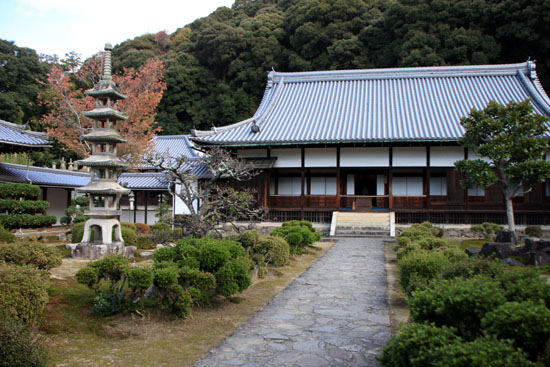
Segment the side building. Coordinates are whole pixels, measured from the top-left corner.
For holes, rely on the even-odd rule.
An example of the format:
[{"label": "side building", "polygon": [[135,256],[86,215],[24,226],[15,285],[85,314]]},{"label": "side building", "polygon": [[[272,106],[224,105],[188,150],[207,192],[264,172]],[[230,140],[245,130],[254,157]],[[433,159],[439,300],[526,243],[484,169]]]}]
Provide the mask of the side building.
[{"label": "side building", "polygon": [[[239,156],[261,163],[264,171],[251,185],[257,190],[259,203],[267,209],[272,220],[305,219],[316,222],[330,222],[334,211],[395,211],[396,222],[404,224],[428,220],[440,224],[472,224],[487,221],[502,223],[506,221],[502,196],[497,188],[484,189],[480,187],[464,190],[459,184],[461,176],[454,168],[454,161],[478,157],[457,143],[464,131],[459,121],[473,108],[482,109],[492,100],[502,104],[530,99],[536,113],[550,117],[550,100],[540,84],[533,61],[524,63],[499,65],[406,68],[287,73],[271,71],[268,75],[267,87],[260,106],[252,118],[227,126],[213,128],[209,131],[193,131],[191,140],[205,149],[214,146],[226,147]],[[514,200],[517,224],[550,224],[550,183],[546,182]]]}]

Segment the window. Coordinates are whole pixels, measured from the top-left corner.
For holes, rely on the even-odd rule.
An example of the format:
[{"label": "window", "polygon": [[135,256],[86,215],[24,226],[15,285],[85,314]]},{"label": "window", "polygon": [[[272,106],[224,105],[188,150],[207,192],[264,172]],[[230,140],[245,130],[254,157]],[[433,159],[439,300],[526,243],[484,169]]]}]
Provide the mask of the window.
[{"label": "window", "polygon": [[550,180],[546,180],[546,196],[549,197],[550,197]]},{"label": "window", "polygon": [[278,195],[301,195],[301,177],[279,177],[278,182]]},{"label": "window", "polygon": [[446,196],[447,194],[447,188],[446,177],[430,177],[430,187],[429,194],[432,196]]},{"label": "window", "polygon": [[337,188],[336,185],[336,177],[311,177],[310,182],[310,195],[336,195]]},{"label": "window", "polygon": [[468,196],[475,196],[480,197],[485,196],[485,191],[484,187],[476,185],[468,189]]},{"label": "window", "polygon": [[393,177],[392,188],[392,192],[393,196],[423,196],[423,181],[422,177]]}]

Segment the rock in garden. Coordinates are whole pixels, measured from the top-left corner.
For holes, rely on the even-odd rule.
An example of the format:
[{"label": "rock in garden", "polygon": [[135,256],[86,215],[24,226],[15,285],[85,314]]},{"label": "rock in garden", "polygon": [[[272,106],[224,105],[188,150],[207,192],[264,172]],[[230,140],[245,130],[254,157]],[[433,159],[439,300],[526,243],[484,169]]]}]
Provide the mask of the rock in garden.
[{"label": "rock in garden", "polygon": [[505,261],[507,265],[512,266],[525,266],[524,264],[517,260],[512,258],[506,258]]},{"label": "rock in garden", "polygon": [[140,258],[141,257],[144,258],[152,257],[153,255],[153,253],[148,251],[139,253]]},{"label": "rock in garden", "polygon": [[509,243],[516,242],[516,237],[514,232],[512,231],[506,230],[502,230],[497,233],[497,234],[495,242],[500,243]]},{"label": "rock in garden", "polygon": [[505,243],[489,242],[484,244],[480,252],[480,254],[486,257],[494,256],[500,259],[504,259],[510,257],[512,254],[511,243]]},{"label": "rock in garden", "polygon": [[468,256],[470,257],[474,255],[476,255],[480,253],[481,249],[477,248],[467,248],[465,251]]},{"label": "rock in garden", "polygon": [[550,265],[550,254],[549,254],[542,252],[534,252],[530,254],[529,263],[529,265],[539,266]]}]

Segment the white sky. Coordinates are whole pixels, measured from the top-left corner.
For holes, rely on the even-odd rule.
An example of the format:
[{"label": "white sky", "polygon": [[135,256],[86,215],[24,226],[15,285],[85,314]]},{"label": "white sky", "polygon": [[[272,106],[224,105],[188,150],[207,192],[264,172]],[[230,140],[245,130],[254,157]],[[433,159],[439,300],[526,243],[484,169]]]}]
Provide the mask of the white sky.
[{"label": "white sky", "polygon": [[17,46],[35,49],[39,53],[52,55],[56,54],[61,58],[70,51],[75,51],[85,58],[103,49],[105,43],[119,44],[125,40],[148,33],[155,33],[162,30],[171,33],[198,18],[206,16],[221,6],[231,7],[234,0],[67,0],[0,0],[0,38],[10,41],[14,41]]}]

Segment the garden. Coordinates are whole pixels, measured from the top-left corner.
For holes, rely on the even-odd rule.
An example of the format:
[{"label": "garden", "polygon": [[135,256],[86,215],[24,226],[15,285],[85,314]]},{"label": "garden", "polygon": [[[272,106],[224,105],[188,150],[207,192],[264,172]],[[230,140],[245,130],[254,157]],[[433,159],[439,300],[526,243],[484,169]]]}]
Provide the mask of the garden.
[{"label": "garden", "polygon": [[[382,366],[496,366],[550,366],[550,285],[547,280],[548,267],[510,266],[503,260],[477,255],[467,256],[465,247],[479,247],[490,240],[500,228],[494,224],[486,223],[473,229],[486,236],[485,240],[454,241],[443,238],[443,230],[427,222],[413,225],[399,235],[394,249],[400,281],[410,316],[408,323],[401,325],[400,330],[385,346],[379,360]],[[540,229],[528,228],[529,235],[540,235]]]},{"label": "garden", "polygon": [[[283,289],[331,246],[329,242],[319,242],[320,236],[308,221],[290,221],[266,235],[250,230],[225,237],[183,237],[181,230],[174,230],[163,221],[153,225],[122,223],[123,234],[126,244],[138,247],[138,256],[132,260],[119,255],[108,255],[97,261],[73,260],[62,242],[47,243],[31,239],[19,240],[9,231],[0,229],[0,272],[2,279],[0,286],[0,366],[97,365],[119,365],[122,359],[127,364],[164,366],[191,365],[262,307],[277,293]],[[82,236],[83,221],[78,211],[72,211],[64,221],[72,223],[73,242]],[[139,253],[153,253],[142,258]]]}]

